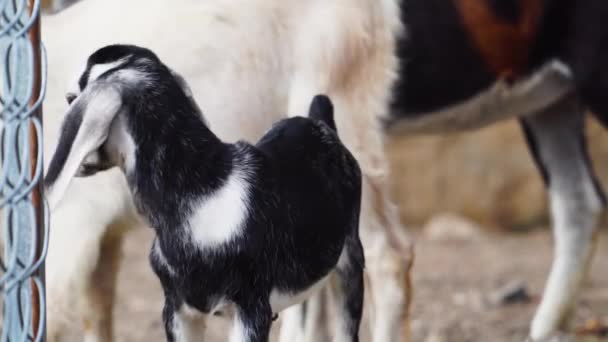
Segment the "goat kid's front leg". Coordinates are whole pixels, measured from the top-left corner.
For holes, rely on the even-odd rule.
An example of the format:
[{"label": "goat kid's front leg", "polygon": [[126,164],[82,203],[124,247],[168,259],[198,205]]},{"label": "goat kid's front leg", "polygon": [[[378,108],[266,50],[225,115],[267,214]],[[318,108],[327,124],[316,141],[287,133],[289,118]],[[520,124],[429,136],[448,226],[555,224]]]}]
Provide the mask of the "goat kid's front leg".
[{"label": "goat kid's front leg", "polygon": [[554,259],[542,300],[531,326],[531,339],[535,341],[546,341],[561,332],[568,331],[571,317],[590,264],[598,238],[598,228],[601,224],[605,206],[604,194],[596,178],[589,158],[584,134],[585,120],[584,110],[575,96],[563,100],[542,112],[523,118],[522,124],[531,149],[545,179],[549,194],[552,215],[555,244]]},{"label": "goat kid's front leg", "polygon": [[165,304],[163,311],[163,318],[167,340],[169,342],[199,342],[204,341],[204,335],[205,335],[207,315],[199,312],[189,307],[185,304],[177,305],[170,299],[166,297]]},{"label": "goat kid's front leg", "polygon": [[270,335],[270,328],[272,324],[272,308],[271,310],[269,299],[267,298],[264,300],[258,300],[256,304],[237,305],[236,315],[234,317],[234,321],[232,325],[232,330],[230,334],[230,342],[267,342]]},{"label": "goat kid's front leg", "polygon": [[268,297],[265,300],[259,299],[257,303],[241,305],[237,303],[237,307],[229,342],[268,342],[272,321],[272,311]]}]

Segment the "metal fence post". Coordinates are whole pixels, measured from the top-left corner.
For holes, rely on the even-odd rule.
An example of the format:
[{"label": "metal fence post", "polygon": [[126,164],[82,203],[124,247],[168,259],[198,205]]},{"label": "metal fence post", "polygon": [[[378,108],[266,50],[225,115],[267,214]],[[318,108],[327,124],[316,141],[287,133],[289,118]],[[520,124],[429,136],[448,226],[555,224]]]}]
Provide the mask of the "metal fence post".
[{"label": "metal fence post", "polygon": [[2,327],[0,342],[11,341],[45,341],[45,319],[44,260],[48,243],[48,213],[42,199],[42,115],[41,106],[45,88],[46,66],[44,50],[40,41],[40,28],[39,24],[40,0],[0,0],[0,98],[1,154],[0,185],[0,239],[3,249],[0,265],[0,290],[2,297]]}]

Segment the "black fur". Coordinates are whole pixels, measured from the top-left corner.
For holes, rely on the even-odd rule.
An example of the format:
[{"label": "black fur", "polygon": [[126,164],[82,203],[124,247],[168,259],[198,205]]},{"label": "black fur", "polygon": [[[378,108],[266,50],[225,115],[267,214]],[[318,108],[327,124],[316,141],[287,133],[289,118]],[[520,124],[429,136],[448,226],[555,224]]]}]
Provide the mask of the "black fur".
[{"label": "black fur", "polygon": [[551,182],[550,175],[547,169],[542,162],[540,156],[538,143],[532,131],[528,125],[525,120],[520,120],[520,125],[524,134],[527,143],[531,153],[534,161],[541,174],[545,186],[549,187]]},{"label": "black fur", "polygon": [[397,52],[400,62],[400,76],[394,88],[392,114],[396,117],[417,115],[440,109],[471,97],[494,82],[495,77],[486,67],[480,55],[474,48],[462,26],[458,13],[453,1],[439,0],[403,0],[401,6],[401,17],[407,31],[397,42]]},{"label": "black fur", "polygon": [[523,1],[529,1],[527,0],[486,0],[499,18],[500,18],[511,23],[517,23],[520,17],[521,3]]},{"label": "black fur", "polygon": [[[336,135],[331,102],[326,96],[315,96],[310,113],[311,119],[299,117],[278,121],[256,145],[243,142],[228,144],[221,142],[208,128],[167,67],[149,50],[131,46],[109,46],[98,51],[89,58],[89,66],[130,56],[120,69],[130,68],[143,72],[154,81],[135,85],[118,84],[123,95],[123,109],[119,115],[124,115],[137,149],[135,170],[127,171],[127,177],[137,208],[155,230],[156,242],[170,267],[163,262],[153,248],[150,257],[152,267],[162,283],[166,300],[163,316],[169,342],[174,340],[172,321],[184,303],[203,313],[210,313],[220,300],[234,303],[248,331],[247,341],[266,341],[274,314],[270,308],[269,295],[272,290],[296,293],[306,289],[337,268],[346,295],[345,310],[350,315],[348,325],[354,341],[358,341],[358,331],[363,300],[363,252],[358,233],[361,190],[361,176],[358,164]],[[246,173],[246,182],[250,185],[248,215],[241,234],[228,243],[217,248],[200,249],[189,238],[187,219],[204,199],[211,198],[236,170]],[[100,77],[96,82],[117,82],[110,71]],[[344,251],[347,261],[343,267],[337,267],[338,260]],[[214,227],[196,227],[196,229],[214,229]]]},{"label": "black fur", "polygon": [[600,121],[604,126],[608,126],[608,78],[608,25],[606,21],[608,17],[608,2],[601,0],[577,0],[570,13],[568,11],[569,19],[568,23],[569,31],[563,44],[564,48],[560,52],[566,62],[572,69],[578,91],[583,102]]},{"label": "black fur", "polygon": [[309,118],[315,120],[322,121],[335,131],[337,130],[333,114],[333,106],[330,99],[324,95],[318,95],[313,98],[310,110]]}]

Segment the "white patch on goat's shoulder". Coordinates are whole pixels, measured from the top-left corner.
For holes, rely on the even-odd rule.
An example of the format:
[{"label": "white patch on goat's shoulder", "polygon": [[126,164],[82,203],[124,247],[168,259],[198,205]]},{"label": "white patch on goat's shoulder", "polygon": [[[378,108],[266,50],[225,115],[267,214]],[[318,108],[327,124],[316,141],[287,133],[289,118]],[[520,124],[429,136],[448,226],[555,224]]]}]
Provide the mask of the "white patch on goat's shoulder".
[{"label": "white patch on goat's shoulder", "polygon": [[200,249],[217,247],[230,241],[242,233],[244,223],[248,216],[248,209],[249,185],[245,171],[236,169],[232,173],[224,184],[217,190],[213,193],[204,197],[199,205],[195,207],[188,223],[192,240]]},{"label": "white patch on goat's shoulder", "polygon": [[100,76],[109,70],[110,70],[119,66],[125,62],[127,61],[128,57],[126,57],[110,63],[98,64],[96,64],[92,66],[89,72],[89,76],[87,81],[87,85],[94,81]]},{"label": "white patch on goat's shoulder", "polygon": [[326,276],[308,288],[302,291],[298,292],[282,292],[276,289],[273,289],[270,295],[270,302],[273,313],[279,313],[284,310],[292,306],[303,302],[307,299],[313,294],[320,290],[326,283],[329,276]]}]

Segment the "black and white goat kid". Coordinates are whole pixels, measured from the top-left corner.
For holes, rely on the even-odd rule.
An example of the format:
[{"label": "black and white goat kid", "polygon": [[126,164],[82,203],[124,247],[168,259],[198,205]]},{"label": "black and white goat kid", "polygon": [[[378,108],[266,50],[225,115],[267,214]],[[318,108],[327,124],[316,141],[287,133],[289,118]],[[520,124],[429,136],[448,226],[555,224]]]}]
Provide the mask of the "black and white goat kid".
[{"label": "black and white goat kid", "polygon": [[340,141],[335,131],[332,104],[326,96],[318,96],[313,99],[308,118],[299,117],[282,120],[275,124],[255,146],[245,142],[223,143],[208,128],[184,81],[167,67],[149,50],[135,46],[113,45],[102,48],[91,55],[79,83],[80,93],[69,96],[72,102],[65,118],[59,144],[53,157],[45,181],[51,206],[55,205],[74,176],[87,176],[118,165],[125,174],[138,211],[157,233],[150,255],[152,267],[160,279],[165,293],[164,321],[168,341],[190,341],[203,338],[205,316],[234,308],[235,316],[231,342],[267,341],[273,316],[288,306],[302,301],[329,278],[336,276],[339,320],[334,338],[338,341],[357,341],[363,303],[363,276],[364,258],[358,230],[361,190],[361,177],[358,163]]}]

